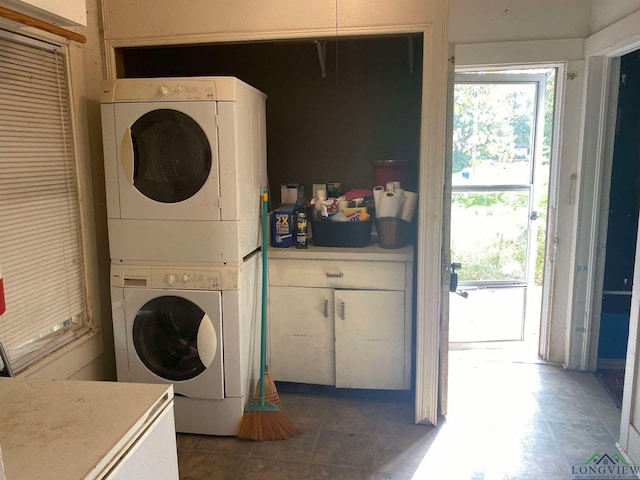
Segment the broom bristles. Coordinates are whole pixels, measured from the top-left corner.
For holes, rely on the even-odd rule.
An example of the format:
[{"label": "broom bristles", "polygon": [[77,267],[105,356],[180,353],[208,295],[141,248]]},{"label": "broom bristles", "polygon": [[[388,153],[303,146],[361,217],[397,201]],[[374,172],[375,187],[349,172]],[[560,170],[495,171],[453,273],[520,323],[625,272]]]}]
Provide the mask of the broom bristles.
[{"label": "broom bristles", "polygon": [[[282,411],[282,405],[275,383],[269,373],[268,367],[265,367],[264,374],[264,401],[276,405]],[[257,383],[253,400],[255,402],[259,401],[260,379]]]},{"label": "broom bristles", "polygon": [[244,411],[237,436],[244,439],[261,441],[266,440],[284,440],[298,436],[301,432],[289,422],[285,415],[277,409],[272,411],[262,410],[258,410]]}]

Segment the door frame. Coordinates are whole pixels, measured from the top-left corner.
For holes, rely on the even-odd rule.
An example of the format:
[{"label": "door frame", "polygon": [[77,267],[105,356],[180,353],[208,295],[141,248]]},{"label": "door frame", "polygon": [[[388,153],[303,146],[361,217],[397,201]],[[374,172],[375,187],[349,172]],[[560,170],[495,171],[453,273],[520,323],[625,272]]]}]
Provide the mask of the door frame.
[{"label": "door frame", "polygon": [[542,302],[543,300],[541,319],[539,352],[544,360],[550,360],[551,348],[551,333],[553,317],[552,307],[554,294],[553,281],[555,277],[556,265],[554,261],[556,253],[555,248],[557,241],[556,235],[560,182],[559,174],[562,149],[562,122],[564,115],[565,94],[567,70],[566,62],[552,62],[520,63],[510,62],[509,63],[486,65],[465,65],[456,67],[455,72],[478,72],[490,70],[495,72],[516,70],[521,71],[540,69],[556,69],[557,73],[555,89],[556,90],[553,116],[552,143],[550,165],[547,215],[547,243],[545,255],[545,277],[543,283]]},{"label": "door frame", "polygon": [[[613,45],[607,44],[606,35],[590,37],[585,44],[587,77],[581,160],[582,170],[578,189],[579,207],[579,224],[576,230],[573,278],[573,295],[569,331],[565,356],[566,368],[587,371],[595,371],[597,367],[601,306],[603,287],[610,187],[619,83],[620,57],[640,48],[640,29],[636,28],[636,35]],[[630,333],[638,330],[636,326],[630,325]],[[634,339],[629,337],[629,347]]]}]

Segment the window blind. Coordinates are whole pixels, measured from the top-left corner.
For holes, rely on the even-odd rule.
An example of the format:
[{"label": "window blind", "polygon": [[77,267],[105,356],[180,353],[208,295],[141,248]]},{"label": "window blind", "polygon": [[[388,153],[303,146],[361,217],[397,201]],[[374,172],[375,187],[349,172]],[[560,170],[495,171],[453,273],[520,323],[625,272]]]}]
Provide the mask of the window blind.
[{"label": "window blind", "polygon": [[21,41],[17,35],[3,33],[0,37],[0,254],[6,298],[6,313],[0,317],[0,341],[5,347],[14,371],[21,369],[73,338],[73,328],[82,325],[85,314],[85,301],[78,196],[71,130],[65,58],[59,47],[28,39]]}]

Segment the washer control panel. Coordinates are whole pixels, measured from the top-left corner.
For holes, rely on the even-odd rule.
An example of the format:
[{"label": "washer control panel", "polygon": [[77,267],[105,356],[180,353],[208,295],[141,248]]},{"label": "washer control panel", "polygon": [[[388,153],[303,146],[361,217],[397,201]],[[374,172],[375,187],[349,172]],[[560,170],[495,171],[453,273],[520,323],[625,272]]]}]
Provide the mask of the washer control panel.
[{"label": "washer control panel", "polygon": [[201,267],[139,266],[112,264],[111,271],[111,286],[133,288],[163,288],[181,290],[231,290],[238,289],[238,277],[239,267],[222,266],[218,267]]}]

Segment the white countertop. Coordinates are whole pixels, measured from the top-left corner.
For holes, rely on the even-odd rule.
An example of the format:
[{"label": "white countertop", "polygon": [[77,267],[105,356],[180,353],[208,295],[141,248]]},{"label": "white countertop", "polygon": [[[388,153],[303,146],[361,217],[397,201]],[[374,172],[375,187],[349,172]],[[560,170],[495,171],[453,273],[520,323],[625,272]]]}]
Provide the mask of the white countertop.
[{"label": "white countertop", "polygon": [[0,442],[7,480],[68,480],[102,478],[112,462],[116,460],[124,448],[131,444],[149,422],[173,400],[173,389],[171,385],[160,385],[83,381],[42,380],[13,378],[0,378]]},{"label": "white countertop", "polygon": [[375,237],[372,237],[372,242],[369,246],[360,248],[326,247],[319,247],[309,243],[306,249],[298,249],[294,247],[284,248],[280,248],[269,246],[268,251],[268,258],[272,259],[321,260],[342,260],[365,261],[382,261],[409,262],[413,260],[413,248],[411,245],[396,249],[386,249],[379,246],[375,241]]}]

